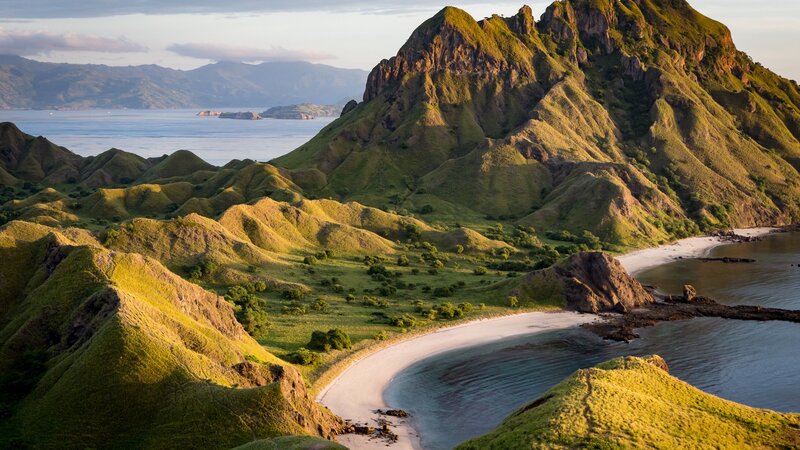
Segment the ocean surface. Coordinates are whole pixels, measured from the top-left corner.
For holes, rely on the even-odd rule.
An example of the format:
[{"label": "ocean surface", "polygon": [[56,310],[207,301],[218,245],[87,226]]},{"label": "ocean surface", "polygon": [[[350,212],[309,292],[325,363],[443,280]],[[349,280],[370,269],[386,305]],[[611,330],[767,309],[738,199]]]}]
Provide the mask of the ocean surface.
[{"label": "ocean surface", "polygon": [[[409,411],[426,450],[449,449],[463,441],[490,431],[512,412],[532,401],[576,370],[619,356],[659,354],[666,359],[672,374],[709,393],[744,404],[788,412],[800,412],[800,324],[780,322],[750,322],[701,317],[687,321],[664,323],[640,331],[641,338],[628,344],[608,342],[580,329],[563,330],[512,338],[504,341],[451,352],[420,361],[396,376],[385,395],[389,405]],[[694,284],[700,293],[728,304],[749,304],[800,309],[800,233],[772,235],[760,242],[724,246],[713,249],[711,255],[755,258],[754,264],[728,264],[690,260],[677,261],[642,272],[637,278],[668,293],[679,293],[685,283]]]},{"label": "ocean surface", "polygon": [[[334,118],[320,118],[312,120],[289,120],[267,119],[252,121],[195,116],[199,110],[101,110],[57,111],[25,110],[21,111],[0,111],[0,122],[12,121],[25,133],[36,136],[45,136],[52,142],[83,156],[95,155],[112,148],[119,148],[146,157],[155,157],[172,153],[177,150],[190,150],[208,162],[217,165],[223,165],[233,159],[251,159],[264,162],[287,153],[308,141]],[[225,111],[238,111],[235,107]]]}]

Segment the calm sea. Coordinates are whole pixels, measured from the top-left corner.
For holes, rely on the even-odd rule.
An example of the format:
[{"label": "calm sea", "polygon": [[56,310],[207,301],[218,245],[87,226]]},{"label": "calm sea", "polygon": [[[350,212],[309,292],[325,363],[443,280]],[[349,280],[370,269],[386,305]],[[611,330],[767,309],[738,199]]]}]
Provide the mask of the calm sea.
[{"label": "calm sea", "polygon": [[[197,110],[85,110],[81,111],[0,111],[0,122],[13,121],[24,133],[45,136],[51,141],[83,156],[95,155],[112,148],[118,148],[146,157],[154,157],[172,153],[177,150],[190,150],[212,164],[223,165],[232,159],[251,159],[259,161],[267,161],[293,150],[306,142],[333,119],[325,117],[307,121],[267,119],[255,121],[224,119],[213,117],[196,117]],[[236,111],[234,107],[225,111]]]},{"label": "calm sea", "polygon": [[[539,396],[577,369],[591,366],[616,356],[659,354],[667,360],[672,374],[710,393],[748,405],[786,411],[800,411],[800,324],[778,322],[763,323],[704,318],[663,324],[641,331],[642,338],[629,344],[608,342],[580,329],[551,332],[516,338],[448,353],[419,362],[397,376],[385,394],[389,405],[410,411],[426,450],[448,449],[465,440],[489,432],[508,415]],[[731,264],[678,261],[641,273],[637,278],[670,293],[678,293],[686,282],[695,285],[700,293],[730,304],[754,304],[800,309],[800,266],[800,234],[778,234],[760,242],[717,247],[711,255],[756,258],[755,264]]]}]

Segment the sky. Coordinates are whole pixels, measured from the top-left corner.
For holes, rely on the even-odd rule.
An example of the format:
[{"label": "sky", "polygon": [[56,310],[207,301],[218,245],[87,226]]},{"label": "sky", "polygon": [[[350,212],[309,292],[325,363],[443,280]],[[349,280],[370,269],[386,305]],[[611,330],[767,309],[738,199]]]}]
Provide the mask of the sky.
[{"label": "sky", "polygon": [[[155,64],[180,69],[190,69],[218,60],[254,62],[278,60],[302,60],[348,68],[372,69],[381,59],[393,56],[417,25],[448,4],[463,8],[479,20],[494,13],[508,16],[516,13],[523,1],[460,0],[449,2],[410,0],[80,0],[0,0],[0,54],[18,54],[41,61],[119,65]],[[800,81],[800,53],[796,46],[800,39],[800,0],[690,0],[691,4],[702,13],[728,25],[739,48],[769,68],[786,77]],[[537,19],[550,1],[530,1]]]}]

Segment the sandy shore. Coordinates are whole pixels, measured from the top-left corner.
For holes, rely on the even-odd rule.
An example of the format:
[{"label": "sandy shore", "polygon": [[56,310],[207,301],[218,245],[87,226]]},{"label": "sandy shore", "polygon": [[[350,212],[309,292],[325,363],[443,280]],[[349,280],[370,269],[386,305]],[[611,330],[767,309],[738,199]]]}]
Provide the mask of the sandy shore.
[{"label": "sandy shore", "polygon": [[[629,274],[635,274],[640,271],[667,263],[679,258],[691,258],[702,257],[708,254],[713,247],[729,244],[717,237],[705,236],[701,237],[694,237],[680,240],[675,243],[637,251],[617,257],[620,262]],[[751,237],[767,235],[777,229],[763,227],[765,228],[735,229],[735,234]]]},{"label": "sandy shore", "polygon": [[[318,394],[317,400],[338,415],[357,423],[375,424],[375,410],[391,408],[384,400],[384,391],[396,374],[418,361],[443,352],[496,341],[504,338],[569,327],[596,320],[596,316],[567,312],[533,312],[476,321],[431,332],[390,346],[368,355],[351,365]],[[407,420],[387,417],[395,425],[392,430],[400,436],[398,442],[390,446],[391,450],[420,449],[419,438]],[[371,449],[387,449],[385,442],[357,435],[343,435],[336,440],[352,450]]]}]

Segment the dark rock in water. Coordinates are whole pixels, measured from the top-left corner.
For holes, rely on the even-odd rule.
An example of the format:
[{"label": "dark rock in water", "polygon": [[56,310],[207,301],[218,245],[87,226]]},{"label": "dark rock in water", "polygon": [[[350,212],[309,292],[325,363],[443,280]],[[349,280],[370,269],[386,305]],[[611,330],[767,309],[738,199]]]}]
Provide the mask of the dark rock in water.
[{"label": "dark rock in water", "polygon": [[711,299],[695,295],[691,301],[686,301],[683,296],[664,296],[664,302],[654,303],[634,312],[622,315],[608,316],[606,321],[581,325],[606,339],[627,342],[640,337],[634,330],[655,325],[660,322],[668,321],[685,320],[698,317],[716,317],[728,319],[760,321],[780,321],[800,323],[800,310],[790,310],[758,306],[742,305],[732,306],[721,304]]},{"label": "dark rock in water", "polygon": [[757,261],[754,259],[747,258],[725,257],[719,258],[696,258],[703,262],[713,262],[734,263],[753,263]]},{"label": "dark rock in water", "polygon": [[[619,262],[609,255],[599,252],[581,252],[550,268],[530,273],[521,282],[514,294],[522,301],[543,301],[554,302],[559,300],[564,303],[567,309],[588,313],[611,312],[625,313],[654,301],[653,295],[641,284],[627,273]],[[546,294],[550,298],[543,298]]]},{"label": "dark rock in water", "polygon": [[693,301],[696,299],[697,295],[696,289],[692,286],[688,284],[684,286],[683,291],[683,300],[688,303]]},{"label": "dark rock in water", "polygon": [[341,116],[343,116],[349,112],[353,110],[358,106],[358,102],[355,100],[350,100],[350,101],[346,103],[341,112]]},{"label": "dark rock in water", "polygon": [[380,415],[390,416],[402,418],[408,417],[409,415],[406,411],[399,409],[393,409],[383,410],[379,409],[375,412]]},{"label": "dark rock in water", "polygon": [[226,112],[219,114],[219,118],[224,119],[250,120],[259,120],[263,118],[257,113],[253,112]]}]

